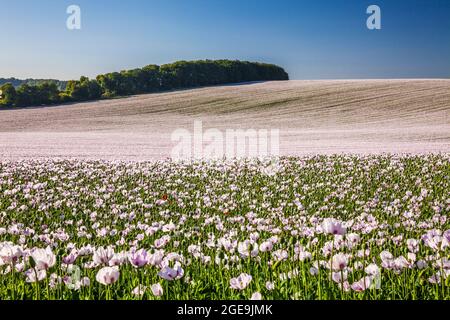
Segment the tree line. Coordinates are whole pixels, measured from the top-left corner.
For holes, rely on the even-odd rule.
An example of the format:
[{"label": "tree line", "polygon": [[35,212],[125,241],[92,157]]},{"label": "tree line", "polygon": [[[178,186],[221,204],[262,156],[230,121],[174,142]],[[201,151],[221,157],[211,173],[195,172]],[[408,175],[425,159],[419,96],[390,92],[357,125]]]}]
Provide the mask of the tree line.
[{"label": "tree line", "polygon": [[10,83],[16,88],[20,87],[23,84],[27,84],[32,86],[36,86],[43,83],[50,82],[54,82],[57,86],[59,90],[64,91],[66,87],[67,83],[67,81],[63,81],[52,79],[27,79],[23,80],[14,78],[0,78],[0,86],[1,86],[7,83]]},{"label": "tree line", "polygon": [[99,75],[94,80],[83,76],[78,80],[72,80],[67,82],[63,91],[55,81],[41,82],[35,85],[24,83],[17,88],[11,83],[3,84],[0,88],[0,105],[21,107],[47,105],[60,103],[85,101],[147,93],[151,93],[177,89],[233,83],[256,81],[283,80],[288,80],[289,76],[282,67],[271,64],[233,60],[200,60],[196,61],[180,61],[163,65],[149,65],[143,68],[110,73]]}]

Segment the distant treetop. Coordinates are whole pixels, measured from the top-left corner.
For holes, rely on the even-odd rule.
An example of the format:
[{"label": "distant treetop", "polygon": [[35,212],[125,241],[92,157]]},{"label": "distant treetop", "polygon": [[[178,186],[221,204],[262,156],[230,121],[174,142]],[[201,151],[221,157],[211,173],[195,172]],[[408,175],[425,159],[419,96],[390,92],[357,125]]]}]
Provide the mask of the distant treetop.
[{"label": "distant treetop", "polygon": [[59,90],[65,90],[67,82],[68,81],[64,81],[53,79],[24,79],[24,80],[13,78],[0,78],[0,86],[1,86],[7,83],[10,83],[16,88],[20,87],[23,84],[27,84],[33,86],[34,86],[47,82],[52,82],[56,84]]}]

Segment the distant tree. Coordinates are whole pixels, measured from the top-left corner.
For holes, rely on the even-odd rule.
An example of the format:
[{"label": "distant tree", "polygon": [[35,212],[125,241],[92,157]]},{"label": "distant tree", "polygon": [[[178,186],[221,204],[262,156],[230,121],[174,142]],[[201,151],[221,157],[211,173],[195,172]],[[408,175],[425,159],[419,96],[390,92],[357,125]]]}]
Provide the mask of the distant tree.
[{"label": "distant tree", "polygon": [[[14,79],[12,80],[23,83],[18,89],[14,90],[14,84],[5,87],[5,96],[0,100],[2,104],[23,106],[51,104],[60,102],[93,100],[103,97],[107,98],[117,96],[122,96],[175,89],[231,83],[237,83],[245,81],[288,80],[289,76],[281,67],[270,64],[233,60],[200,60],[196,61],[179,61],[161,66],[149,65],[141,69],[135,69],[98,75],[94,81],[86,77],[67,82],[36,80],[30,79],[25,81]],[[65,91],[59,92],[61,85],[64,85]]]},{"label": "distant tree", "polygon": [[38,105],[39,103],[38,93],[37,88],[36,86],[31,86],[25,83],[20,86],[16,91],[17,95],[15,104],[20,107],[33,106]]},{"label": "distant tree", "polygon": [[59,95],[59,101],[62,103],[66,103],[74,100],[72,98],[67,92],[60,92]]},{"label": "distant tree", "polygon": [[78,80],[73,80],[68,82],[66,88],[66,94],[74,101],[81,101],[94,100],[100,98],[102,94],[102,88],[96,80],[91,80],[88,78],[83,76]]},{"label": "distant tree", "polygon": [[61,81],[53,79],[28,79],[22,80],[14,78],[10,78],[6,79],[4,78],[0,78],[0,86],[7,83],[11,83],[16,89],[19,87],[23,84],[27,84],[31,86],[36,86],[43,83],[48,82],[52,82],[56,84],[59,90],[65,90],[65,89],[67,82],[65,81]]},{"label": "distant tree", "polygon": [[89,80],[88,78],[87,86],[88,84],[89,98],[91,100],[93,100],[101,98],[102,93],[102,89],[98,81],[94,80]]},{"label": "distant tree", "polygon": [[162,65],[160,68],[161,88],[163,90],[168,90],[179,87],[177,74],[175,68],[172,64],[165,64],[167,65]]},{"label": "distant tree", "polygon": [[50,82],[45,82],[36,86],[32,86],[27,84],[23,84],[17,89],[16,94],[16,100],[15,105],[20,106],[31,106],[46,105],[59,102],[59,91],[56,83]]},{"label": "distant tree", "polygon": [[124,94],[123,93],[124,86],[123,81],[123,77],[121,73],[115,72],[114,73],[110,73],[103,75],[101,75],[97,76],[97,80],[103,90],[103,95],[106,97],[111,97]]},{"label": "distant tree", "polygon": [[36,103],[45,105],[47,104],[51,104],[59,102],[59,91],[57,86],[56,83],[52,82],[46,82],[39,84],[36,88],[36,95],[37,93],[36,99]]},{"label": "distant tree", "polygon": [[66,90],[67,95],[74,101],[81,101],[88,100],[89,98],[89,89],[87,85],[81,79],[80,81],[76,80],[72,80],[67,83]]},{"label": "distant tree", "polygon": [[156,92],[161,90],[161,82],[160,67],[157,65],[149,65],[141,69],[144,73],[143,76],[143,80],[145,84],[144,87],[144,92]]}]

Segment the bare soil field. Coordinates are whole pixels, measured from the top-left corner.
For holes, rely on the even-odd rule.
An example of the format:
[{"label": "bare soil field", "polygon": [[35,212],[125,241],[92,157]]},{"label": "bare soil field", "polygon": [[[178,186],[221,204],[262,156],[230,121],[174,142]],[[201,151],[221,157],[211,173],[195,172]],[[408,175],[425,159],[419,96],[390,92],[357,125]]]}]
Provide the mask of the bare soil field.
[{"label": "bare soil field", "polygon": [[450,152],[450,80],[322,80],[318,81],[285,81],[232,85],[136,96],[125,98],[58,106],[0,110],[0,159],[45,158],[70,158],[136,160],[151,160],[169,157],[175,142],[170,141],[173,130],[184,128],[193,132],[194,120],[203,121],[203,129],[216,128],[220,130],[233,129],[280,129],[280,155],[292,155],[346,153],[370,154],[375,153],[426,153]]}]

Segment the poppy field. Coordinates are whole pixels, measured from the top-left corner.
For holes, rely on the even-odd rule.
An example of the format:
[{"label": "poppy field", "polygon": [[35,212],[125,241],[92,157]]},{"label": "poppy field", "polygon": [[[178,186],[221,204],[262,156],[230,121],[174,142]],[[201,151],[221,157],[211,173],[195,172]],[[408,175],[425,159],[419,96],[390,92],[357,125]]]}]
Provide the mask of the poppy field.
[{"label": "poppy field", "polygon": [[134,162],[78,160],[40,160],[0,161],[0,300],[45,299],[170,299],[261,299],[265,300],[282,299],[450,299],[450,154],[425,155],[344,155],[283,157],[276,161],[260,159],[201,161],[185,163],[168,161]]}]

